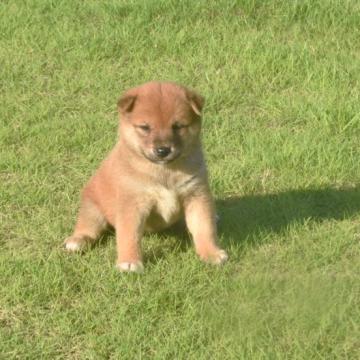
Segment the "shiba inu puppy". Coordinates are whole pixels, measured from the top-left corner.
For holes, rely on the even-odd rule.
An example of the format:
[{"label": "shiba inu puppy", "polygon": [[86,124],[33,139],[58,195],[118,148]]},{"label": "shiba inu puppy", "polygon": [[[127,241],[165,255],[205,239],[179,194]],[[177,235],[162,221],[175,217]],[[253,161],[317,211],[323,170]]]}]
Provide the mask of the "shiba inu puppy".
[{"label": "shiba inu puppy", "polygon": [[144,231],[158,231],[170,226],[183,217],[192,236],[197,254],[204,261],[215,264],[221,264],[227,260],[227,253],[218,247],[214,204],[209,188],[206,167],[203,156],[200,137],[201,123],[201,114],[204,103],[203,97],[193,91],[174,83],[153,81],[129,90],[118,100],[118,108],[121,121],[119,127],[119,141],[83,189],[80,210],[73,235],[65,240],[65,248],[70,251],[78,251],[95,242],[108,225],[115,227],[118,256],[117,268],[122,271],[141,272],[143,268],[141,252],[141,239]]}]

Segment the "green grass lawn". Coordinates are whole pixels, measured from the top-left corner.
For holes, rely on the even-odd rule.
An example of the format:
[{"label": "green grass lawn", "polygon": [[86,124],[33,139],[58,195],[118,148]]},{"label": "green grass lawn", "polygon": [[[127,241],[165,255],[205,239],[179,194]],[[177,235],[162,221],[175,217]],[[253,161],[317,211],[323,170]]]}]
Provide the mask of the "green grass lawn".
[{"label": "green grass lawn", "polygon": [[[2,0],[0,7],[0,359],[360,359],[360,3],[356,0],[249,0],[167,1],[163,0],[55,1],[46,0],[12,1]],[[69,255],[63,251],[62,242],[72,231],[78,206],[81,187],[116,141],[117,123],[116,102],[121,93],[128,88],[152,79],[173,80],[196,89],[206,97],[203,138],[213,190],[221,220],[219,227],[220,242],[230,255],[229,263],[219,269],[199,262],[186,232],[146,235],[143,241],[146,269],[144,275],[118,273],[114,267],[116,255],[114,234],[104,237],[99,245],[84,255]]]}]

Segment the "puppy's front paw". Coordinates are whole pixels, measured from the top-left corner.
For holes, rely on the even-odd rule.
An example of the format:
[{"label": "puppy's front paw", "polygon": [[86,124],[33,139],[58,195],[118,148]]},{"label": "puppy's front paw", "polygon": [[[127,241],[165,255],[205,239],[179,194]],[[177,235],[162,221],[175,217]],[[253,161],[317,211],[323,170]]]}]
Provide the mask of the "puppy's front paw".
[{"label": "puppy's front paw", "polygon": [[204,254],[199,254],[201,259],[205,262],[216,265],[220,265],[224,263],[228,260],[228,256],[225,250],[219,249],[216,250],[210,253]]},{"label": "puppy's front paw", "polygon": [[137,261],[135,262],[121,262],[116,265],[116,267],[119,271],[124,272],[128,272],[143,273],[144,269],[143,263],[141,261]]},{"label": "puppy's front paw", "polygon": [[218,251],[212,259],[212,263],[220,265],[221,264],[225,263],[228,259],[228,255],[225,250],[219,249]]},{"label": "puppy's front paw", "polygon": [[64,242],[65,249],[70,252],[79,252],[83,250],[84,250],[85,247],[91,243],[91,239],[85,236],[69,236]]}]

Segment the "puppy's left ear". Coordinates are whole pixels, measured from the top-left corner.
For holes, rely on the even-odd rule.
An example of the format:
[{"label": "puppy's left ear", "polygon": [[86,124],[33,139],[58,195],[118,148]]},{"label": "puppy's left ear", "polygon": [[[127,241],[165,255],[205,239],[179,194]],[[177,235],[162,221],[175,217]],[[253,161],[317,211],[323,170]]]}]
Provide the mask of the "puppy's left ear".
[{"label": "puppy's left ear", "polygon": [[126,92],[123,96],[121,96],[117,103],[119,112],[122,114],[124,114],[132,112],[133,108],[134,108],[137,97],[137,94],[133,91],[129,90],[131,91]]},{"label": "puppy's left ear", "polygon": [[202,110],[205,103],[205,100],[203,96],[199,94],[192,90],[186,89],[186,96],[192,108],[196,115],[201,116]]}]

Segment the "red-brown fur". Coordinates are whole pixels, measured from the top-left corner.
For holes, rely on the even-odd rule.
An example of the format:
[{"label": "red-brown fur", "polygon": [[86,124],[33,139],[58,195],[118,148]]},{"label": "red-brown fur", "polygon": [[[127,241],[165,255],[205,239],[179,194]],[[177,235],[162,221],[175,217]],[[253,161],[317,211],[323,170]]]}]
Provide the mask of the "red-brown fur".
[{"label": "red-brown fur", "polygon": [[[117,267],[123,271],[141,271],[143,267],[140,245],[142,235],[145,230],[154,231],[166,228],[185,216],[187,226],[193,238],[196,250],[202,260],[217,264],[223,263],[227,258],[226,252],[218,248],[214,205],[208,185],[207,174],[200,142],[201,116],[204,100],[199,94],[177,84],[166,82],[151,82],[129,90],[119,99],[118,106],[121,119],[119,129],[119,141],[84,188],[78,219],[73,235],[65,240],[66,249],[74,251],[83,249],[86,245],[94,242],[109,223],[115,228],[118,254]],[[159,155],[160,149],[171,152],[164,157]]]}]

